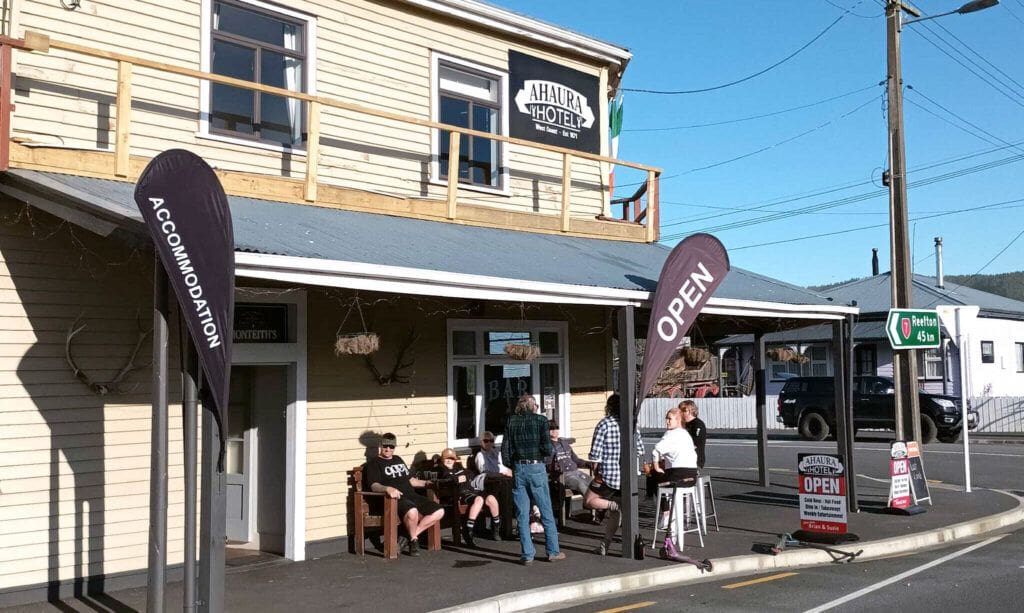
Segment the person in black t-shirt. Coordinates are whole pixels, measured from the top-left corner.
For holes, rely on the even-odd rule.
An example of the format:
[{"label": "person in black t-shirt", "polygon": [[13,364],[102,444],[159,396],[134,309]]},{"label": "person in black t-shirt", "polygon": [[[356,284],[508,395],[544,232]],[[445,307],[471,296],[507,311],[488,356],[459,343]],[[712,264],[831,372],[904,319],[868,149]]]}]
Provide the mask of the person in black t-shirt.
[{"label": "person in black t-shirt", "polygon": [[692,438],[696,449],[697,457],[697,465],[699,469],[703,469],[705,464],[706,430],[706,425],[698,416],[698,409],[695,403],[691,400],[683,400],[678,407],[683,413],[684,426]]},{"label": "person in black t-shirt", "polygon": [[427,487],[429,482],[412,477],[408,467],[399,456],[393,454],[398,441],[393,433],[385,433],[381,438],[379,455],[366,463],[364,477],[366,485],[371,491],[383,493],[398,501],[398,515],[409,533],[408,552],[410,556],[419,556],[418,536],[443,518],[444,512],[441,506],[428,498],[417,493],[414,488]]},{"label": "person in black t-shirt", "polygon": [[473,535],[476,520],[486,503],[491,514],[492,520],[492,539],[501,541],[500,533],[501,521],[498,502],[495,496],[484,492],[483,488],[484,474],[479,475],[476,479],[471,478],[470,474],[458,461],[458,455],[452,448],[445,448],[441,454],[441,464],[438,469],[438,485],[454,485],[458,502],[468,506],[467,520],[462,528],[462,535],[468,546],[475,547]]}]

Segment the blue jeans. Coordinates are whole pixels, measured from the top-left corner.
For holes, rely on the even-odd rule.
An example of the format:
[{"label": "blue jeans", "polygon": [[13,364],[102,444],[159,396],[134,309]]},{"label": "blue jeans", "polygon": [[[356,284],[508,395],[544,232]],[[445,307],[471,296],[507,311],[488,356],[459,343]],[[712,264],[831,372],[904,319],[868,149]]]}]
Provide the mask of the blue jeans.
[{"label": "blue jeans", "polygon": [[536,553],[529,528],[530,522],[531,499],[539,508],[545,533],[545,545],[548,556],[553,556],[559,554],[558,532],[551,505],[546,466],[542,463],[534,464],[514,464],[514,483],[513,496],[516,508],[519,535],[522,551],[521,560],[533,560]]}]

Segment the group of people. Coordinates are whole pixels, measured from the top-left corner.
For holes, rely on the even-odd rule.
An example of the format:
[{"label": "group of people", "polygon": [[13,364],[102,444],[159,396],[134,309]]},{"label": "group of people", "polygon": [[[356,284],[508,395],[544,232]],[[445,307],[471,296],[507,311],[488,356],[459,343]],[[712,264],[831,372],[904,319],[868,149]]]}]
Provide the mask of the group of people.
[{"label": "group of people", "polygon": [[[545,536],[546,561],[555,562],[566,558],[559,547],[557,527],[551,502],[550,483],[554,482],[584,496],[584,508],[603,511],[605,516],[604,536],[594,552],[605,556],[620,525],[622,435],[619,421],[623,408],[617,393],[608,398],[604,417],[595,428],[588,460],[579,458],[568,441],[560,437],[559,426],[539,413],[537,403],[531,395],[525,394],[518,399],[515,411],[506,422],[503,449],[498,451],[493,433],[484,431],[475,461],[476,475],[472,475],[460,464],[457,452],[450,448],[442,450],[436,483],[453,487],[458,501],[469,508],[462,535],[468,545],[473,546],[476,521],[485,506],[491,512],[491,537],[500,541],[501,518],[498,499],[484,490],[487,475],[501,475],[513,479],[512,492],[521,547],[520,562],[525,565],[533,564],[536,552],[530,529],[531,515],[537,514]],[[428,481],[413,477],[407,465],[393,453],[398,441],[394,434],[382,435],[378,457],[368,460],[364,475],[367,488],[398,500],[398,514],[408,534],[407,547],[410,556],[419,556],[418,536],[441,520],[445,512],[440,505],[415,490],[432,485]],[[660,481],[692,481],[704,464],[705,426],[698,418],[696,404],[687,400],[669,411],[666,417],[667,431],[654,449],[654,470],[663,477]],[[638,430],[635,434],[637,456],[643,458],[644,446]]]}]

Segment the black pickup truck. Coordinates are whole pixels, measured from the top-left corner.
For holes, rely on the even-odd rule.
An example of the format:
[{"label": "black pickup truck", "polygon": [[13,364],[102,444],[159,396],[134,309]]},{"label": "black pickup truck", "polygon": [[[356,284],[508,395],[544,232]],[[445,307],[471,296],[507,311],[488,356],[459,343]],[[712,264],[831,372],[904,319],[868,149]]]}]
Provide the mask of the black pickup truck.
[{"label": "black pickup truck", "polygon": [[[778,397],[777,420],[788,427],[797,427],[802,440],[822,441],[835,430],[834,383],[832,377],[795,377],[788,380]],[[869,376],[854,377],[853,414],[855,429],[882,429],[895,430],[895,402],[893,381],[887,377]],[[919,392],[922,442],[928,443],[937,439],[943,442],[955,442],[961,433],[961,410],[959,397]],[[978,422],[978,412],[968,411],[968,429],[976,429]]]}]

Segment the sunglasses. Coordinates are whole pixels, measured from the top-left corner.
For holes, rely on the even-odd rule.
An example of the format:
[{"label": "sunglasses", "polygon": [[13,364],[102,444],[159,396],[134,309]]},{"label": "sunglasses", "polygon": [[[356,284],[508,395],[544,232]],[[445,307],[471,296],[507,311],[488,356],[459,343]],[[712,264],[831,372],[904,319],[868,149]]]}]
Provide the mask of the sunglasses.
[{"label": "sunglasses", "polygon": [[492,443],[496,441],[493,439],[482,439],[482,442],[487,443]]},{"label": "sunglasses", "polygon": [[382,445],[381,447],[384,449],[395,449],[395,445]]},{"label": "sunglasses", "polygon": [[454,461],[458,458],[452,457],[446,457],[441,459],[443,460],[441,461],[447,461],[449,460]]}]

